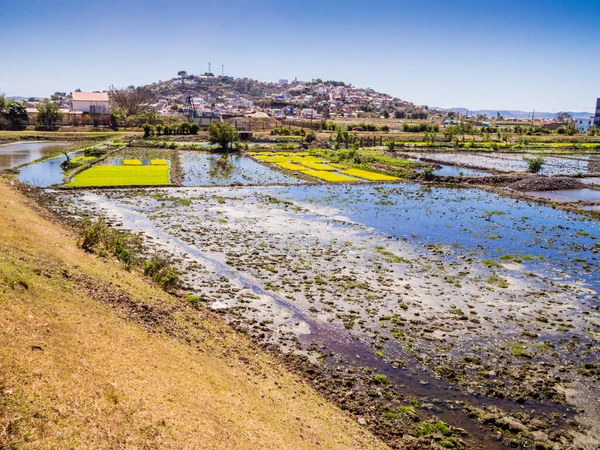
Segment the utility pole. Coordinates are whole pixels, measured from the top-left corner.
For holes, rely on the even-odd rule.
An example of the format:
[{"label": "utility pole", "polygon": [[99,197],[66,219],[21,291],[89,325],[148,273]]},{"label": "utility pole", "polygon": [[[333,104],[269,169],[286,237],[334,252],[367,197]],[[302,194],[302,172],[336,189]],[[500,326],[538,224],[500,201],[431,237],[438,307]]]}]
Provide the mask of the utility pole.
[{"label": "utility pole", "polygon": [[535,109],[533,109],[532,116],[531,126],[533,127],[535,115]]}]

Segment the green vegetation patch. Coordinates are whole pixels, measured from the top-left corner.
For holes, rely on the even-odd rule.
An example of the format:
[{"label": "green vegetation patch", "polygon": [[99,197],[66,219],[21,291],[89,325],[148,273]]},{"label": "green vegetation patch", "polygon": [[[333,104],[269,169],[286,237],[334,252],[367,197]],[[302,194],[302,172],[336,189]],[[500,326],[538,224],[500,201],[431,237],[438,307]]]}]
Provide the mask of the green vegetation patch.
[{"label": "green vegetation patch", "polygon": [[169,166],[150,166],[96,166],[82,172],[75,176],[74,180],[65,185],[71,187],[84,186],[88,187],[109,186],[162,185],[169,185]]},{"label": "green vegetation patch", "polygon": [[97,157],[93,156],[85,156],[81,155],[83,156],[77,156],[70,159],[71,162],[76,163],[82,163],[90,161],[93,161],[97,159]]}]

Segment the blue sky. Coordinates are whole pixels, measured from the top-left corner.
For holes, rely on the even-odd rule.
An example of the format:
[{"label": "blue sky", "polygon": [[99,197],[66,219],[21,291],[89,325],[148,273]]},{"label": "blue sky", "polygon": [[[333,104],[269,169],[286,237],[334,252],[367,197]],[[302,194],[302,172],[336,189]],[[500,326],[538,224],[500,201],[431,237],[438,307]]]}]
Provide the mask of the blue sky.
[{"label": "blue sky", "polygon": [[0,56],[0,91],[9,95],[46,96],[56,91],[99,90],[114,86],[138,85],[171,78],[180,70],[202,74],[210,61],[214,72],[220,73],[222,63],[228,75],[266,80],[289,79],[309,80],[313,78],[336,79],[386,92],[417,104],[476,109],[514,109],[546,111],[592,111],[596,96],[600,98],[600,0],[547,1],[517,0],[490,1],[466,0],[274,1],[238,0],[207,2],[184,0],[173,2],[149,0],[142,2],[106,0],[100,2],[31,0],[20,2],[0,0],[0,41],[4,44]]}]

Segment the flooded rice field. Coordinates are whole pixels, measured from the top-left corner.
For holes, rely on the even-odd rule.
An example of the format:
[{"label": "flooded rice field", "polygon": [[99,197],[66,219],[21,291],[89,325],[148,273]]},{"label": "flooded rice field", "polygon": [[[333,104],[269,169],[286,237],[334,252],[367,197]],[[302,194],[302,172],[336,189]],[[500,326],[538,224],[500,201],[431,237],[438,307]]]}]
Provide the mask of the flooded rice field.
[{"label": "flooded rice field", "polygon": [[61,149],[69,145],[68,143],[52,142],[20,142],[15,144],[0,145],[0,170],[13,168],[25,164],[32,162],[38,159],[53,155],[60,153]]},{"label": "flooded rice field", "polygon": [[[600,224],[582,216],[474,189],[396,185],[191,188],[62,193],[61,212],[78,217],[104,215],[116,226],[144,234],[153,245],[176,256],[188,290],[235,325],[282,351],[304,355],[315,363],[352,373],[369,374],[402,394],[423,410],[467,431],[479,448],[499,448],[504,431],[528,442],[548,443],[548,448],[594,448],[600,440],[600,387],[600,356],[597,351],[600,334]],[[368,394],[375,401],[387,401],[384,386]],[[503,423],[492,435],[482,424]]]},{"label": "flooded rice field", "polygon": [[[455,165],[461,165],[499,171],[500,172],[526,172],[528,165],[525,159],[539,156],[535,154],[525,153],[503,153],[481,152],[447,152],[411,152],[409,156],[420,159]],[[548,156],[544,156],[545,163],[540,174],[548,174],[572,175],[580,173],[593,173],[600,172],[600,163],[595,155],[588,158]]]},{"label": "flooded rice field", "polygon": [[268,184],[298,184],[303,181],[294,177],[271,169],[258,163],[247,156],[239,155],[225,156],[227,164],[222,164],[223,155],[187,151],[180,151],[180,157],[183,178],[182,185],[187,186],[226,185],[239,184],[245,185]]},{"label": "flooded rice field", "polygon": [[[433,173],[434,175],[445,176],[459,177],[460,176],[489,176],[490,172],[479,170],[472,169],[458,166],[448,165],[441,165],[441,168],[434,170]],[[421,169],[416,171],[419,172],[423,170]]]}]

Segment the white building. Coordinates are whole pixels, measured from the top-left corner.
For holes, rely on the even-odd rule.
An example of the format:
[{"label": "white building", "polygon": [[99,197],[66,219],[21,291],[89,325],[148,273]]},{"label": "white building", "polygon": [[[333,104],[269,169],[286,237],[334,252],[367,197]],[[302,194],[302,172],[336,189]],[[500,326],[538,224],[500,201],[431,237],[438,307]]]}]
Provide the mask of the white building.
[{"label": "white building", "polygon": [[304,118],[312,118],[316,115],[316,111],[313,109],[306,108],[301,110],[301,117]]},{"label": "white building", "polygon": [[575,120],[575,125],[579,133],[588,133],[589,129],[593,126],[594,126],[594,118],[592,117],[590,118],[579,118]]},{"label": "white building", "polygon": [[99,92],[73,92],[72,111],[77,113],[105,114],[109,114],[110,111],[108,94]]}]

